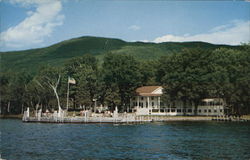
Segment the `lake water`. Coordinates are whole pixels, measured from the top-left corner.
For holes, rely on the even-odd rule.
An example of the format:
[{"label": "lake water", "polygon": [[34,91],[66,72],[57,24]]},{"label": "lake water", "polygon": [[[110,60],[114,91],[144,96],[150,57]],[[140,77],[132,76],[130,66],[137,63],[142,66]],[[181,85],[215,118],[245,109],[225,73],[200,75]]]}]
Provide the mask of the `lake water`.
[{"label": "lake water", "polygon": [[153,123],[133,125],[120,125],[116,126],[112,124],[50,124],[28,123],[23,123],[19,120],[1,119],[0,124],[1,137],[0,146],[0,151],[2,158],[10,160],[61,160],[102,159],[181,159],[200,159],[204,160],[231,159],[240,159],[238,160],[250,159],[250,123],[246,122],[242,123],[228,122],[179,122]]}]

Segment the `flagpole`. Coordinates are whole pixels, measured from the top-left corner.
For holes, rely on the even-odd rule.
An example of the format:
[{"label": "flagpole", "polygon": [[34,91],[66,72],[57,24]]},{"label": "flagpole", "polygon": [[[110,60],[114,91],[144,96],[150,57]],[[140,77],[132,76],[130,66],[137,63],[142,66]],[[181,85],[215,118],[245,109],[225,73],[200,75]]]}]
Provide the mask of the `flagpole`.
[{"label": "flagpole", "polygon": [[68,112],[69,100],[69,76],[68,78],[68,83],[67,96],[67,106],[66,107]]}]

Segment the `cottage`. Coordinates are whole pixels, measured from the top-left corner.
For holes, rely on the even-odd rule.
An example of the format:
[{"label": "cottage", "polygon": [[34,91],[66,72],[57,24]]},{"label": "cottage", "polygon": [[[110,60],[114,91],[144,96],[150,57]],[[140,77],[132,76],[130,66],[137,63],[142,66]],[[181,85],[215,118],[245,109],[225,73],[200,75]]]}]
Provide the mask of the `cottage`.
[{"label": "cottage", "polygon": [[[163,92],[163,87],[161,86],[144,86],[136,89],[136,93],[134,97],[131,101],[131,108],[133,108],[133,111],[138,115],[170,115],[174,116],[177,115],[195,115],[195,108],[194,104],[187,104],[186,103],[185,108],[183,102],[179,101],[169,102],[163,102],[161,99]],[[207,99],[202,99],[200,104],[198,105],[197,110],[197,115],[210,116],[217,116],[224,115],[224,107],[223,102],[221,98],[205,98]]]}]

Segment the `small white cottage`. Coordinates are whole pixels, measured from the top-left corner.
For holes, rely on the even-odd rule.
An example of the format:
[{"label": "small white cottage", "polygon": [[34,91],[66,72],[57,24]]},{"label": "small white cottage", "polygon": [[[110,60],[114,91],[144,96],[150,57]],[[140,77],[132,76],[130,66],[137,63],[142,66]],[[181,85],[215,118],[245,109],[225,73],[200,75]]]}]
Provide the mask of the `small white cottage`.
[{"label": "small white cottage", "polygon": [[[171,116],[180,115],[194,115],[195,113],[195,108],[193,104],[187,105],[184,109],[184,104],[180,101],[163,103],[161,99],[161,97],[163,93],[163,87],[161,86],[144,86],[136,89],[136,93],[134,98],[131,101],[131,108],[133,108],[133,111],[138,115],[173,115]],[[210,116],[217,116],[224,115],[224,107],[222,99],[218,98],[205,98],[207,99],[202,99],[200,104],[197,109],[197,115]]]}]

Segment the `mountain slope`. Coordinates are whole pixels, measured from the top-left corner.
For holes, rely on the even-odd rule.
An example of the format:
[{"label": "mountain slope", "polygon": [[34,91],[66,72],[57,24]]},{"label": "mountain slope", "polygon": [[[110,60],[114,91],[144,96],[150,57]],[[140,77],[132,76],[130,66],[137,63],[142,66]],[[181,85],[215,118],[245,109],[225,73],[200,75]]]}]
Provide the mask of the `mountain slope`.
[{"label": "mountain slope", "polygon": [[217,45],[201,42],[168,42],[156,44],[156,43],[130,42],[126,42],[122,40],[118,39],[95,37],[84,37],[76,38],[64,41],[48,47],[36,49],[20,51],[10,52],[0,52],[1,60],[1,72],[8,71],[19,71],[23,70],[27,71],[36,72],[39,67],[46,64],[55,65],[62,65],[69,59],[75,57],[81,56],[85,54],[91,54],[95,56],[100,59],[102,59],[106,52],[111,52],[121,54],[129,54],[134,56],[139,59],[155,59],[162,56],[176,52],[178,52],[185,48],[195,48],[199,47],[205,49],[214,49],[222,47],[235,48],[239,46]]}]

